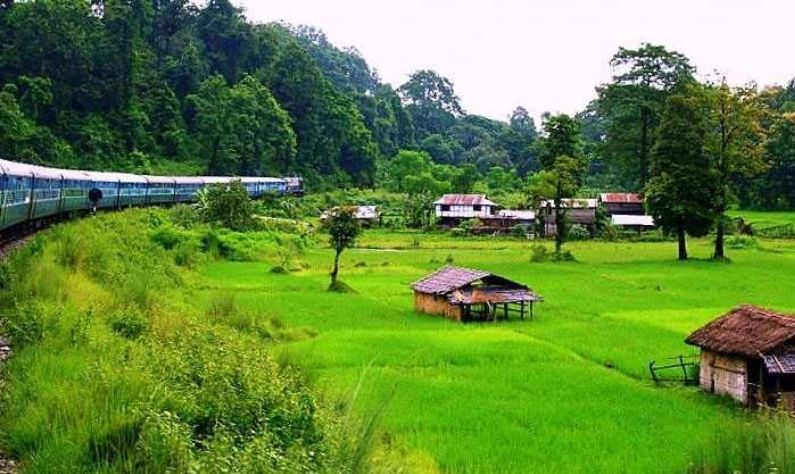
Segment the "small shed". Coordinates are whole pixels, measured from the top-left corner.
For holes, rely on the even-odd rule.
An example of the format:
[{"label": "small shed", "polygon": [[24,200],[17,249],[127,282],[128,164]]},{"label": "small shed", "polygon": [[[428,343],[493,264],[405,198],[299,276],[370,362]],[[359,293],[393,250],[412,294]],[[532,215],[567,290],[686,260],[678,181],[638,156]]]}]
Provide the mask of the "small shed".
[{"label": "small shed", "polygon": [[795,317],[755,306],[743,306],[733,310],[696,331],[686,339],[687,343],[701,348],[700,365],[700,386],[708,392],[729,396],[747,406],[764,406],[778,407],[795,412]]},{"label": "small shed", "polygon": [[645,200],[640,194],[634,193],[602,193],[599,198],[599,202],[604,208],[608,215],[644,215],[644,206]]},{"label": "small shed", "polygon": [[526,315],[533,318],[533,303],[543,301],[542,297],[534,292],[527,286],[485,271],[465,268],[448,266],[441,269],[410,285],[414,291],[414,305],[416,311],[434,315],[440,315],[459,322],[478,321],[491,321],[502,318],[508,319],[511,313],[517,314],[523,319]]}]

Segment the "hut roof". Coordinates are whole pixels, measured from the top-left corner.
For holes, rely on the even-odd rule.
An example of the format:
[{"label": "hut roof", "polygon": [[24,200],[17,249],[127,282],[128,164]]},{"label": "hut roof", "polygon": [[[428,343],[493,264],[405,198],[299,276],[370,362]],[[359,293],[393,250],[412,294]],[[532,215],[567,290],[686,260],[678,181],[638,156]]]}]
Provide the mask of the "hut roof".
[{"label": "hut roof", "polygon": [[417,292],[442,295],[448,294],[456,290],[480,280],[488,280],[488,284],[501,286],[514,289],[528,289],[525,285],[512,281],[489,272],[479,270],[460,267],[447,266],[439,270],[412,284],[411,287]]},{"label": "hut roof", "polygon": [[494,202],[490,200],[484,194],[445,194],[433,204],[438,205],[463,206],[483,205],[484,206],[497,206]]},{"label": "hut roof", "polygon": [[693,333],[686,339],[687,343],[715,352],[756,357],[773,351],[795,337],[795,318],[766,309],[753,306],[743,306],[733,310],[720,318],[710,323]]},{"label": "hut roof", "polygon": [[600,199],[603,203],[614,204],[643,204],[644,200],[640,194],[634,193],[604,193],[600,195]]}]

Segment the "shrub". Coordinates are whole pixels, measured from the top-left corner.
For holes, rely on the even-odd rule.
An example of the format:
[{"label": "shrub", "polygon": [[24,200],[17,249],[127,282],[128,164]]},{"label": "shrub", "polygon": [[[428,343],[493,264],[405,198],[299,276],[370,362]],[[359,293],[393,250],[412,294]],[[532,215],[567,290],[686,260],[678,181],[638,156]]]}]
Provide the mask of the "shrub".
[{"label": "shrub", "polygon": [[591,235],[585,226],[577,224],[570,226],[567,235],[568,240],[573,241],[579,241],[591,239]]},{"label": "shrub", "polygon": [[455,227],[450,230],[451,235],[454,237],[463,237],[469,234],[467,230],[460,227]]},{"label": "shrub", "polygon": [[759,241],[755,237],[746,235],[737,234],[732,236],[727,239],[725,243],[728,248],[733,249],[742,249],[759,248]]},{"label": "shrub", "polygon": [[117,316],[111,320],[111,328],[115,334],[127,339],[133,340],[137,339],[147,330],[148,322],[140,313],[134,310],[127,310]]},{"label": "shrub", "polygon": [[546,262],[550,260],[550,256],[551,252],[546,246],[540,245],[534,245],[531,249],[532,255],[530,261],[534,263]]},{"label": "shrub", "polygon": [[549,260],[556,262],[572,262],[577,261],[573,254],[570,250],[563,250],[558,253],[552,253]]},{"label": "shrub", "polygon": [[511,228],[511,234],[513,237],[520,238],[525,238],[529,233],[529,229],[528,229],[524,226],[520,225],[516,225]]},{"label": "shrub", "polygon": [[151,237],[152,241],[156,243],[166,250],[171,250],[184,241],[184,237],[178,229],[171,225],[164,225],[157,228],[153,233]]}]

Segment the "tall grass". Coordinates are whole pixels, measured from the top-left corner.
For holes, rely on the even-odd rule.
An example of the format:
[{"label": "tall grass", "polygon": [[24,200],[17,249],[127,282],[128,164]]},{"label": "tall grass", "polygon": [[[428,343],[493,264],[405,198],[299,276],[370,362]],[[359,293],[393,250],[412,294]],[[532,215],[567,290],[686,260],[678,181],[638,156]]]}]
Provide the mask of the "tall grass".
[{"label": "tall grass", "polygon": [[[233,297],[219,296],[207,312],[197,307],[193,295],[196,276],[179,255],[187,246],[199,253],[201,237],[214,230],[176,227],[165,210],[137,210],[66,224],[40,236],[4,263],[0,307],[17,350],[7,369],[7,391],[0,406],[0,442],[4,450],[21,460],[25,472],[269,472],[338,472],[353,469],[343,447],[348,430],[342,417],[324,404],[293,367],[278,364],[272,356],[271,340],[313,337],[308,329],[288,328],[280,321],[238,309]],[[274,242],[274,236],[245,238],[224,233],[229,242]],[[207,261],[211,256],[198,253],[192,261]]]},{"label": "tall grass", "polygon": [[697,449],[687,470],[688,474],[765,474],[770,473],[791,474],[795,473],[795,425],[792,418],[784,414],[774,413],[758,419],[755,417],[745,424],[729,426],[725,429],[716,432],[713,437]]}]

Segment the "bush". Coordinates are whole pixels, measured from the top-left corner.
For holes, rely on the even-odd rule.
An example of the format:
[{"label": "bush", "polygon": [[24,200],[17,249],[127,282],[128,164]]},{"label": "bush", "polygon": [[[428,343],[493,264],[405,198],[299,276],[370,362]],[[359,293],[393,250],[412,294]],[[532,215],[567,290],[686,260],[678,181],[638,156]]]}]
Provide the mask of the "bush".
[{"label": "bush", "polygon": [[526,238],[529,233],[529,229],[528,229],[524,226],[520,225],[516,225],[511,228],[511,234],[513,237],[520,238]]},{"label": "bush", "polygon": [[468,235],[468,231],[465,229],[458,227],[450,229],[450,232],[453,237],[463,237]]},{"label": "bush", "polygon": [[577,224],[570,226],[567,235],[568,240],[573,241],[579,241],[591,239],[591,235],[585,226]]},{"label": "bush", "polygon": [[166,250],[171,250],[181,243],[182,243],[185,238],[180,231],[171,225],[162,225],[153,232],[151,239],[156,243]]},{"label": "bush", "polygon": [[128,310],[118,315],[111,320],[111,328],[115,334],[127,339],[133,340],[137,339],[147,330],[148,322],[140,313],[134,310]]},{"label": "bush", "polygon": [[542,245],[535,245],[531,248],[532,254],[530,261],[534,263],[546,262],[550,260],[550,255],[551,253],[547,247]]},{"label": "bush", "polygon": [[737,234],[730,237],[726,239],[725,244],[728,248],[733,249],[746,249],[759,248],[759,241],[755,237],[746,235]]}]

